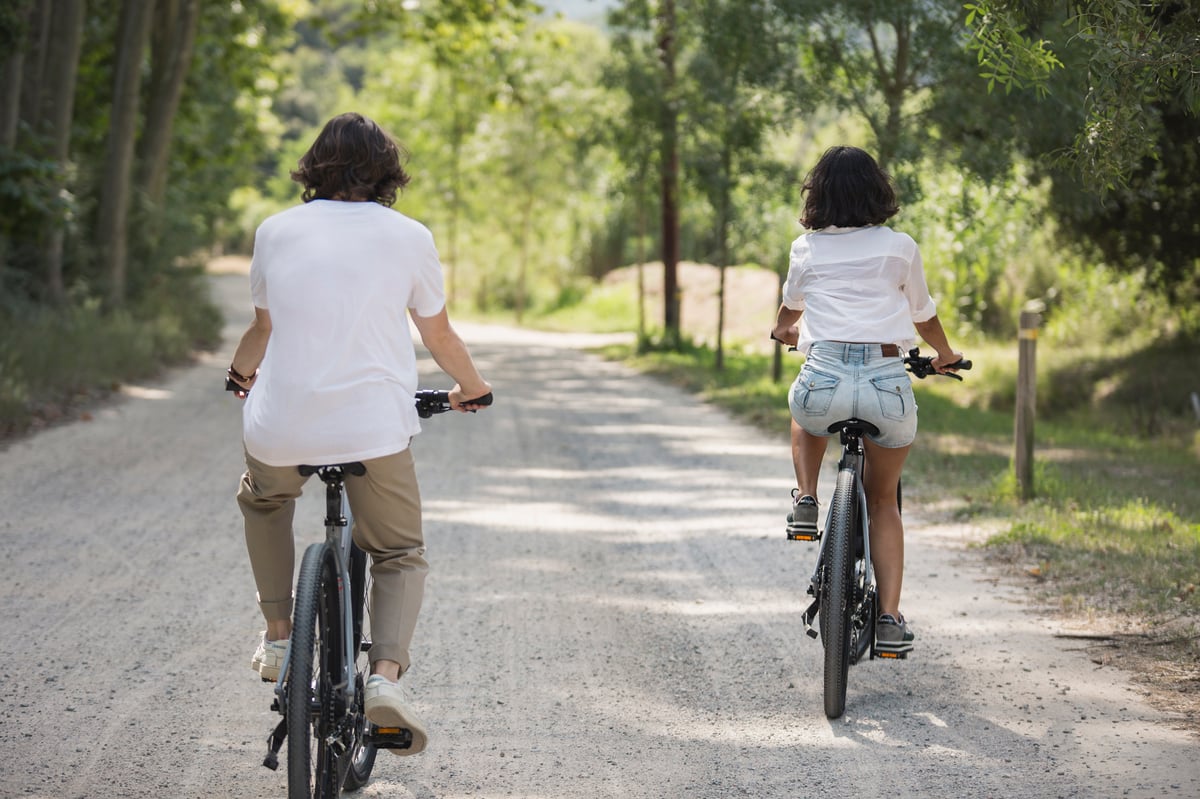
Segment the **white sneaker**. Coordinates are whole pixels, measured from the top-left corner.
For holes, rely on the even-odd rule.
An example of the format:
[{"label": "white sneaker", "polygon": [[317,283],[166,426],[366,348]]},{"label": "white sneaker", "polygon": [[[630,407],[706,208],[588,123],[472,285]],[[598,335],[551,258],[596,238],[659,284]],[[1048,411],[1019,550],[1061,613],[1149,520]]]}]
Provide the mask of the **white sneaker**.
[{"label": "white sneaker", "polygon": [[279,677],[280,667],[289,645],[288,639],[282,639],[274,641],[267,640],[265,631],[253,657],[251,666],[261,677],[265,681],[276,682]]},{"label": "white sneaker", "polygon": [[409,749],[390,749],[393,753],[404,756],[417,754],[425,749],[427,740],[426,730],[406,702],[404,692],[399,683],[390,681],[381,675],[372,675],[366,681],[364,693],[364,712],[369,721],[381,728],[400,728],[409,730],[413,739]]}]

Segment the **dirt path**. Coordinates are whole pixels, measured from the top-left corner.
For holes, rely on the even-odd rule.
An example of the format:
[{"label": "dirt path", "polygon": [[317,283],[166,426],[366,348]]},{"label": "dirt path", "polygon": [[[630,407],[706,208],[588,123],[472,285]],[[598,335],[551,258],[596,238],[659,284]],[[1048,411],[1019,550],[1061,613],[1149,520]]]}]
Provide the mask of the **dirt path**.
[{"label": "dirt path", "polygon": [[[854,667],[846,717],[831,723],[821,714],[819,645],[804,636],[798,620],[814,549],[782,539],[790,470],[786,448],[680,392],[579,352],[577,337],[462,326],[497,391],[498,405],[488,413],[431,420],[415,445],[426,503],[431,579],[408,681],[432,734],[428,753],[408,760],[381,754],[374,779],[360,795],[372,797],[784,797],[872,795],[924,797],[1189,797],[1200,795],[1196,743],[1143,701],[1119,670],[1095,665],[1072,642],[1055,639],[1056,623],[1030,614],[1021,594],[986,572],[968,546],[978,535],[968,528],[922,524],[918,507],[910,515],[906,608],[920,639],[911,660]],[[286,777],[259,766],[270,726],[269,693],[247,666],[259,624],[232,495],[240,469],[238,406],[218,389],[229,349],[95,412],[93,420],[49,429],[0,451],[0,797],[279,797]],[[233,310],[232,335],[246,320],[244,277],[222,276],[213,282]],[[300,508],[300,545],[319,538],[319,492],[311,491]],[[428,385],[445,384],[426,359]]]}]

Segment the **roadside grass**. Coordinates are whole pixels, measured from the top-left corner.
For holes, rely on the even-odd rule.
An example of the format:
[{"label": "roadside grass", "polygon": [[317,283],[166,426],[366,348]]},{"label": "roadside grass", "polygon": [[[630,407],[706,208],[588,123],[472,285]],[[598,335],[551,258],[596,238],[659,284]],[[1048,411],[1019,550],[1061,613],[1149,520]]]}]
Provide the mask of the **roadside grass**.
[{"label": "roadside grass", "polygon": [[134,306],[117,311],[104,311],[98,301],[90,300],[60,309],[28,306],[0,309],[0,339],[5,343],[0,355],[0,438],[66,418],[76,407],[113,390],[124,382],[150,377],[166,365],[184,362],[197,350],[213,347],[220,339],[221,315],[208,297],[198,271],[183,271],[161,277]]}]

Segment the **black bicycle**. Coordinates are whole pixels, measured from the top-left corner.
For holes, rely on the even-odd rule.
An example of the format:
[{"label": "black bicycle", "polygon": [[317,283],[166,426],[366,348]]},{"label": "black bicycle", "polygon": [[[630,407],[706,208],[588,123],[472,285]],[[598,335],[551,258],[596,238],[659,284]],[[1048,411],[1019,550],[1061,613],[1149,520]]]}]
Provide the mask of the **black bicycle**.
[{"label": "black bicycle", "polygon": [[[367,784],[379,749],[408,749],[413,742],[409,729],[381,728],[369,723],[364,712],[364,685],[369,667],[365,656],[372,644],[363,631],[364,600],[367,594],[366,554],[352,542],[352,517],[344,490],[345,479],[367,473],[361,462],[297,467],[303,476],[317,475],[326,485],[325,541],[308,546],[303,556],[294,597],[293,625],[289,646],[281,664],[271,709],[283,717],[268,737],[268,751],[262,765],[274,770],[279,766],[278,752],[287,738],[288,799],[329,799]],[[418,391],[415,402],[419,416],[425,418],[451,410],[448,391]],[[493,399],[491,393],[472,402],[488,406]],[[229,382],[226,388],[244,397],[246,391]]]},{"label": "black bicycle", "polygon": [[[878,428],[868,421],[852,418],[829,425],[828,432],[839,434],[842,447],[837,480],[824,531],[809,539],[822,542],[807,593],[815,598],[802,615],[807,635],[818,638],[811,622],[819,615],[819,636],[824,648],[824,709],[828,718],[835,719],[844,714],[849,666],[856,664],[865,656],[905,660],[907,653],[878,648],[874,637],[878,603],[870,552],[868,508],[863,483],[865,456],[863,436],[879,434]],[[939,374],[932,366],[933,358],[920,356],[918,348],[912,348],[904,361],[908,371],[920,379]],[[954,369],[969,370],[973,364],[964,360],[953,365]],[[942,376],[963,379],[958,375],[948,373]]]}]

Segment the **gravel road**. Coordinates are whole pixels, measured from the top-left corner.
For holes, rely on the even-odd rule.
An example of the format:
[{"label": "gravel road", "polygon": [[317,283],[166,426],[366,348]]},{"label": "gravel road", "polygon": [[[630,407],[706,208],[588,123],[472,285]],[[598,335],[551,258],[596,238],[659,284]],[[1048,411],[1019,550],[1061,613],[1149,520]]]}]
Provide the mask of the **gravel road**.
[{"label": "gravel road", "polygon": [[[485,413],[431,419],[415,446],[425,502],[431,574],[408,683],[432,736],[427,753],[411,759],[380,755],[373,780],[359,795],[371,797],[622,797],[1194,797],[1200,795],[1197,741],[1147,705],[1119,670],[1097,665],[1027,605],[1023,591],[989,573],[969,547],[979,532],[921,520],[921,507],[906,508],[909,538],[905,607],[919,638],[909,661],[867,663],[851,670],[847,715],[830,723],[821,710],[820,646],[804,636],[799,619],[815,548],[783,539],[790,469],[785,440],[765,437],[682,392],[581,352],[584,338],[461,325],[482,367],[496,387],[497,405]],[[0,458],[0,797],[278,797],[286,794],[286,776],[259,766],[271,726],[270,691],[247,666],[260,625],[233,496],[240,470],[239,405],[219,388],[235,337],[249,317],[244,276],[219,276],[212,283],[232,313],[225,350],[95,409],[91,420],[64,424],[8,444]],[[309,490],[298,513],[299,546],[320,539],[321,492]],[[425,383],[447,384],[425,357]]]}]

